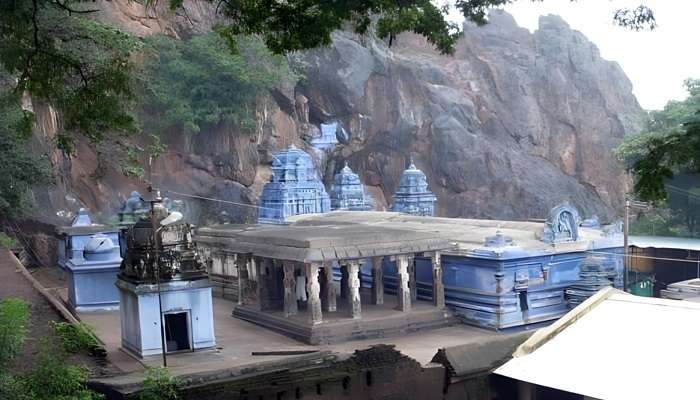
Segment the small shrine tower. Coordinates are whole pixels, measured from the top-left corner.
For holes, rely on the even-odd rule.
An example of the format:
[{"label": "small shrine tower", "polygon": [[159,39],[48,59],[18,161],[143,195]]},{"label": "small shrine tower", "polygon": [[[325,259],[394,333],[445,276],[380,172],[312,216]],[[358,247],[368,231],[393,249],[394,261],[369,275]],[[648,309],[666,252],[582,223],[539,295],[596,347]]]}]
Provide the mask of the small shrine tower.
[{"label": "small shrine tower", "polygon": [[72,308],[79,312],[88,311],[119,309],[119,294],[114,284],[118,273],[121,261],[119,248],[109,236],[100,233],[91,236],[83,248],[81,257],[72,258],[66,261],[66,268],[68,280],[69,303]]},{"label": "small shrine tower", "polygon": [[334,183],[331,189],[330,197],[331,199],[331,210],[367,211],[372,208],[365,196],[364,189],[358,175],[352,171],[346,162],[344,167],[334,177]]},{"label": "small shrine tower", "polygon": [[[191,240],[191,226],[180,221],[183,215],[176,211],[170,214],[161,203],[156,203],[152,215],[157,221],[153,224],[150,216],[141,219],[123,231],[121,238],[126,241],[126,251],[116,283],[120,297],[120,307],[122,347],[141,357],[163,353],[163,342],[166,352],[192,351],[215,346],[215,340],[211,284],[204,267],[198,258],[196,250]],[[153,227],[157,227],[154,236]]]},{"label": "small shrine tower", "polygon": [[400,179],[399,187],[394,196],[394,202],[392,211],[401,212],[419,216],[434,216],[434,204],[437,198],[428,188],[426,175],[414,165],[412,158],[409,166],[403,173]]},{"label": "small shrine tower", "polygon": [[330,200],[324,186],[319,177],[312,160],[311,156],[302,150],[292,145],[287,149],[273,156],[272,175],[270,180],[263,189],[259,204],[258,223],[283,223],[287,217],[294,215],[317,213],[324,213],[330,211]]}]

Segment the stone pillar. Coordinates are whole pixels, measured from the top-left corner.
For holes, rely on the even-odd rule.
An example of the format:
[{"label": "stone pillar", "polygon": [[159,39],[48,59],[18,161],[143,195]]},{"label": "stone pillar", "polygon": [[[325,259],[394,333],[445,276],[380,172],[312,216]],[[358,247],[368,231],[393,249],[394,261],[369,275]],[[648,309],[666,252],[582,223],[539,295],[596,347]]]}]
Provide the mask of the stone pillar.
[{"label": "stone pillar", "polygon": [[402,255],[396,257],[397,275],[397,300],[398,302],[397,309],[401,311],[408,312],[411,310],[411,295],[409,285],[408,262],[408,256]]},{"label": "stone pillar", "polygon": [[333,271],[333,262],[325,262],[324,265],[324,271],[326,286],[326,297],[325,301],[326,307],[326,311],[330,312],[334,312],[337,310],[336,297],[336,291],[334,282]]},{"label": "stone pillar", "polygon": [[283,261],[283,267],[284,277],[283,281],[284,287],[284,314],[286,318],[292,315],[296,315],[298,310],[297,304],[296,287],[296,279],[294,273],[295,272],[294,263],[290,261]]},{"label": "stone pillar", "polygon": [[444,308],[445,304],[445,299],[443,277],[443,272],[441,264],[441,253],[437,251],[431,254],[433,286],[432,285],[433,297],[433,305],[439,308]]},{"label": "stone pillar", "polygon": [[376,305],[380,305],[384,303],[384,293],[383,276],[382,261],[382,257],[372,257],[372,293],[371,300],[372,304]]},{"label": "stone pillar", "polygon": [[417,301],[417,286],[416,273],[415,258],[412,256],[408,256],[408,267],[409,281],[409,285],[411,296],[412,301]]},{"label": "stone pillar", "polygon": [[263,264],[264,260],[260,258],[256,257],[251,257],[251,260],[254,272],[256,278],[256,282],[254,296],[256,300],[255,305],[258,310],[263,310],[265,291],[264,287],[265,283],[265,277],[263,276],[264,270]]},{"label": "stone pillar", "polygon": [[237,272],[238,280],[238,298],[237,305],[243,305],[244,303],[246,287],[247,287],[247,261],[246,263],[247,256],[243,254],[237,254],[235,260]]},{"label": "stone pillar", "polygon": [[322,322],[322,311],[320,295],[319,272],[320,265],[317,263],[307,263],[305,266],[305,271],[307,280],[306,284],[306,288],[308,295],[308,310],[309,322],[312,324],[317,324]]},{"label": "stone pillar", "polygon": [[346,268],[348,271],[348,287],[349,291],[348,296],[348,302],[350,311],[350,315],[353,319],[357,319],[361,318],[361,299],[360,294],[359,263],[356,259],[347,263]]},{"label": "stone pillar", "polygon": [[344,265],[339,262],[340,270],[341,270],[340,293],[340,298],[343,299],[347,299],[348,297],[348,274],[347,265]]}]

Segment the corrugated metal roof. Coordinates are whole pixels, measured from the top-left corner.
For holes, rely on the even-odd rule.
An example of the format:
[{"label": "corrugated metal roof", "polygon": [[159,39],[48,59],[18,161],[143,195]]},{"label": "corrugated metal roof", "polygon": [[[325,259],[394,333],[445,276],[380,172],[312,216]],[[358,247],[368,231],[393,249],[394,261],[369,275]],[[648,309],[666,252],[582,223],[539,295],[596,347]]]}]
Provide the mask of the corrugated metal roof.
[{"label": "corrugated metal roof", "polygon": [[628,245],[640,248],[655,248],[678,249],[700,251],[700,239],[676,237],[652,236],[630,236]]}]

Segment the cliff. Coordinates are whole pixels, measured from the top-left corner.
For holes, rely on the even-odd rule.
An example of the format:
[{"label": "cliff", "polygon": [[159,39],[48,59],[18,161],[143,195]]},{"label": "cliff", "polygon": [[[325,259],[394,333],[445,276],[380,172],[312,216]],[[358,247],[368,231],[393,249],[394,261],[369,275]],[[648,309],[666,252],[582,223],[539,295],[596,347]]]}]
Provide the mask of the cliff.
[{"label": "cliff", "polygon": [[[258,125],[255,132],[244,133],[224,124],[191,137],[169,137],[167,153],[156,162],[153,181],[161,188],[242,203],[255,203],[269,172],[272,152],[292,143],[309,148],[305,141],[321,123],[338,122],[347,134],[319,164],[327,183],[345,159],[358,172],[380,207],[387,205],[410,155],[425,173],[438,199],[437,212],[439,216],[513,219],[544,218],[551,207],[567,199],[576,204],[585,216],[596,214],[604,220],[614,219],[629,181],[611,151],[625,135],[635,131],[641,109],[632,93],[632,85],[617,64],[602,59],[595,45],[556,16],[541,17],[539,29],[533,33],[518,27],[510,14],[494,11],[489,24],[482,28],[468,24],[454,56],[440,56],[420,37],[409,34],[401,36],[392,48],[372,37],[362,37],[346,32],[335,33],[333,46],[293,55],[296,63],[305,66],[307,76],[299,82],[290,82],[264,97],[256,111]],[[54,153],[52,158],[60,178],[58,186],[36,193],[46,216],[83,205],[108,217],[131,190],[144,188],[143,183],[123,177],[103,151],[99,156],[83,142],[72,160]],[[119,0],[106,3],[102,18],[140,36],[162,31],[176,37],[210,28],[213,18],[210,9],[188,4],[187,13],[173,14],[163,10],[146,13],[138,3]],[[209,202],[191,202],[191,211],[200,224],[216,218],[224,210],[230,215],[251,215],[253,209]],[[39,115],[38,146],[50,139],[57,121],[47,107]],[[93,177],[98,157],[103,157],[106,173],[100,178]],[[308,100],[308,113],[299,111],[304,96]]]}]

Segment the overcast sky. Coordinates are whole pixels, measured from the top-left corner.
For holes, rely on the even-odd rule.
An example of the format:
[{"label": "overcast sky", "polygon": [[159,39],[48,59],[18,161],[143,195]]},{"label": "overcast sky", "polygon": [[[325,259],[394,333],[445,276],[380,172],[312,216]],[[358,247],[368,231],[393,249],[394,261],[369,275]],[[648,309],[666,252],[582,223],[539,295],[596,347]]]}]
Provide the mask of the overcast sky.
[{"label": "overcast sky", "polygon": [[[605,59],[617,61],[633,83],[635,95],[642,106],[647,109],[660,109],[671,99],[683,99],[687,96],[682,84],[687,77],[700,78],[700,51],[697,42],[700,38],[700,24],[697,19],[700,14],[700,0],[580,0],[573,2],[569,0],[548,0],[540,1],[520,0],[506,7],[506,10],[513,14],[518,24],[531,30],[537,29],[539,15],[556,14],[562,16],[572,28],[580,31],[597,45]],[[652,31],[633,32],[612,24],[615,9],[623,7],[635,7],[642,3],[653,9],[659,27]]]}]

